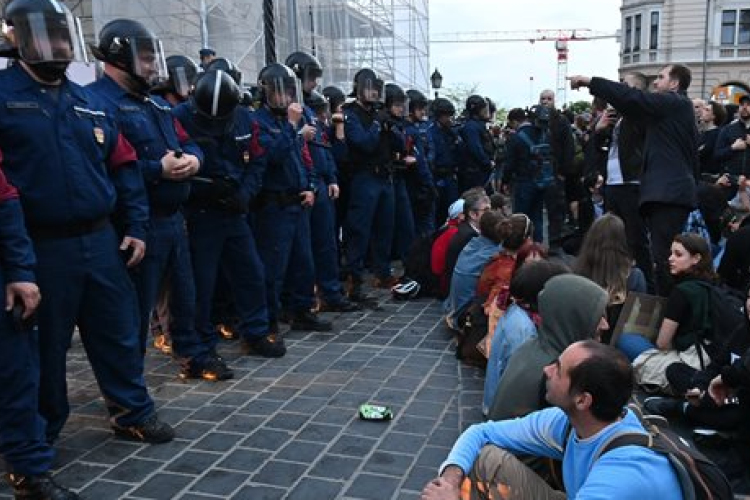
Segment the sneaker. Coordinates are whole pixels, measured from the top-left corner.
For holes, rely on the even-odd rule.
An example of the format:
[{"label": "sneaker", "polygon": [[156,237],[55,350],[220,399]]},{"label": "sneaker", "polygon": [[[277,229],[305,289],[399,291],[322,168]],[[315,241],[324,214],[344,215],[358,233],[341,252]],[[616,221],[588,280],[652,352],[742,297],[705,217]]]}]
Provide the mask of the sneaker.
[{"label": "sneaker", "polygon": [[157,444],[169,442],[173,440],[175,436],[174,429],[168,424],[159,420],[155,412],[139,424],[128,427],[112,426],[116,436],[126,439],[151,444]]},{"label": "sneaker", "polygon": [[154,339],[153,344],[155,348],[161,352],[166,355],[172,355],[172,347],[171,338],[167,334],[163,333],[158,333],[154,335]]},{"label": "sneaker", "polygon": [[201,378],[210,381],[219,381],[232,379],[234,375],[233,371],[229,368],[223,358],[217,355],[209,355],[201,362],[189,361],[180,374],[180,378],[188,379]]},{"label": "sneaker", "polygon": [[50,475],[46,474],[39,476],[27,476],[10,473],[6,475],[6,479],[13,489],[15,499],[32,500],[79,500],[81,497],[67,489],[56,483]]},{"label": "sneaker", "polygon": [[313,331],[324,332],[331,331],[333,327],[332,323],[321,319],[315,314],[310,311],[304,311],[295,314],[290,324],[291,330]]},{"label": "sneaker", "polygon": [[646,398],[643,403],[643,409],[646,414],[659,415],[667,418],[671,417],[675,417],[683,415],[683,410],[684,402],[674,398],[654,396]]},{"label": "sneaker", "polygon": [[286,353],[286,348],[283,342],[276,340],[276,338],[270,335],[255,339],[243,339],[242,344],[242,352],[246,355],[256,354],[268,358],[276,358],[283,357]]},{"label": "sneaker", "polygon": [[340,301],[332,303],[321,303],[319,310],[322,312],[340,312],[344,313],[349,312],[354,312],[362,310],[362,306],[346,298],[342,297]]}]

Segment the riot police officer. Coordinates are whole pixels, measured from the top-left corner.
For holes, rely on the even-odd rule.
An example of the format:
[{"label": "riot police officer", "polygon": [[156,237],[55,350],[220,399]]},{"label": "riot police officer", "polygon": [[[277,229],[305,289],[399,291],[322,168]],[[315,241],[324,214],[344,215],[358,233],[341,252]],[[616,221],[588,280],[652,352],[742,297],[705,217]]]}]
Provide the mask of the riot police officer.
[{"label": "riot police officer", "polygon": [[407,139],[407,150],[412,150],[417,161],[417,169],[407,177],[407,184],[414,217],[415,231],[416,236],[429,236],[435,231],[435,202],[437,197],[433,178],[430,166],[434,161],[434,148],[431,144],[429,132],[430,124],[426,119],[426,112],[429,103],[427,97],[420,91],[412,89],[406,92],[408,107],[408,113],[405,130]]},{"label": "riot police officer", "polygon": [[494,147],[491,135],[487,127],[487,122],[490,117],[490,107],[488,101],[480,95],[470,95],[466,101],[465,114],[467,119],[461,130],[462,137],[465,145],[465,161],[458,173],[458,184],[460,192],[476,187],[481,187],[485,185],[494,166]]},{"label": "riot police officer", "polygon": [[[143,379],[143,361],[139,342],[136,297],[125,266],[135,266],[143,257],[148,211],[146,196],[133,149],[120,133],[100,97],[66,79],[66,67],[82,50],[70,11],[58,2],[46,0],[14,0],[7,4],[4,13],[19,63],[0,73],[0,107],[9,111],[0,114],[0,148],[3,152],[5,174],[21,195],[27,227],[37,256],[36,278],[44,298],[38,309],[40,360],[39,411],[47,422],[47,441],[56,440],[69,414],[66,380],[66,356],[76,324],[107,407],[115,434],[148,443],[171,441],[175,431],[158,419]],[[116,204],[121,208],[120,237],[109,221]],[[30,20],[45,22],[31,28]]]},{"label": "riot police officer", "polygon": [[160,96],[166,100],[170,105],[175,106],[187,100],[191,94],[199,73],[198,67],[194,61],[188,57],[183,55],[172,55],[166,58],[166,63],[168,79],[163,82],[158,84],[151,88],[151,93]]},{"label": "riot police officer", "polygon": [[159,97],[149,97],[148,92],[157,79],[166,76],[159,40],[139,22],[127,19],[116,19],[105,25],[99,35],[99,45],[92,50],[96,57],[105,63],[105,75],[87,88],[107,100],[109,113],[115,118],[123,134],[135,147],[139,165],[148,193],[150,215],[146,254],[143,260],[131,273],[139,299],[141,347],[145,354],[149,320],[164,280],[168,280],[171,323],[172,350],[182,364],[181,375],[186,378],[203,378],[209,380],[224,380],[234,376],[226,364],[195,331],[195,289],[184,217],[181,210],[188,197],[190,189],[189,178],[197,172],[203,159],[203,153],[172,115],[170,105]]},{"label": "riot police officer", "polygon": [[456,110],[452,103],[444,98],[436,98],[432,105],[433,123],[429,130],[429,134],[434,151],[432,155],[432,171],[437,192],[436,215],[436,223],[439,227],[447,220],[449,206],[459,197],[458,185],[456,176],[461,159],[460,155],[463,148],[463,141],[453,124],[453,120]]}]

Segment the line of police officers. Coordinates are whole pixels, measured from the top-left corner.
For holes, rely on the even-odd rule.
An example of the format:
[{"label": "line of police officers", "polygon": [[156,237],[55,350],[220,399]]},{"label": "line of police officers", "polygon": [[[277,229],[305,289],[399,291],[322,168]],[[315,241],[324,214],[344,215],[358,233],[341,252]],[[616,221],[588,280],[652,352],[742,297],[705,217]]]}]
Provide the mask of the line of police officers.
[{"label": "line of police officers", "polygon": [[[217,337],[211,314],[216,283],[228,283],[237,319],[235,326],[246,353],[278,358],[287,352],[278,324],[286,316],[294,329],[327,331],[333,326],[313,313],[318,288],[322,310],[351,312],[368,300],[362,289],[366,264],[374,271],[377,286],[391,287],[396,281],[390,268],[392,256],[403,260],[414,236],[430,234],[458,195],[457,172],[460,137],[452,127],[453,106],[444,99],[434,103],[435,126],[427,127],[424,119],[428,102],[423,94],[385,83],[369,68],[356,73],[351,103],[335,86],[316,92],[323,69],[315,56],[300,52],[290,55],[285,64],[269,64],[258,75],[261,105],[255,112],[241,104],[240,73],[228,61],[216,58],[196,80],[197,68],[187,57],[171,56],[167,65],[158,38],[137,21],[118,19],[105,25],[92,52],[104,65],[104,76],[84,89],[64,77],[69,62],[86,58],[78,22],[58,0],[11,0],[4,9],[7,42],[0,53],[16,62],[0,73],[0,268],[7,314],[0,317],[0,449],[16,499],[78,499],[49,476],[54,444],[69,415],[66,380],[66,354],[76,325],[110,415],[110,423],[116,435],[150,444],[173,440],[174,430],[158,418],[144,381],[143,364],[149,319],[161,296],[168,302],[172,348],[184,378],[231,379],[232,371],[216,351]],[[485,124],[470,133],[481,150],[462,184],[482,185],[491,167]],[[339,278],[339,225],[345,238],[343,261],[350,288],[345,294]],[[469,110],[471,119],[484,119],[489,107],[484,99]],[[342,194],[347,198],[337,217],[334,204]]]}]

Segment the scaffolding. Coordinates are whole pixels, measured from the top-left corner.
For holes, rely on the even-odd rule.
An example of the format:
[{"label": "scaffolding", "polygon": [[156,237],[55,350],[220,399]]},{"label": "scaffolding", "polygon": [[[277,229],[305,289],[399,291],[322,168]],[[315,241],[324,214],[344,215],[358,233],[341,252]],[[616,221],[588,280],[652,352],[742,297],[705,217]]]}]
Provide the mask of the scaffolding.
[{"label": "scaffolding", "polygon": [[[405,87],[427,91],[429,86],[429,0],[274,0],[277,59],[282,62],[291,51],[300,50],[314,53],[324,66],[323,85],[337,85],[347,92],[350,88],[354,73],[362,67],[373,68],[387,81],[393,81]],[[92,42],[98,32],[108,21],[118,18],[136,19],[154,31],[162,39],[166,54],[184,54],[196,58],[200,48],[207,46],[236,63],[243,72],[245,82],[254,82],[259,71],[265,64],[263,24],[263,2],[256,0],[131,0],[125,1],[103,0],[66,0],[67,4],[82,18],[86,40]]]}]

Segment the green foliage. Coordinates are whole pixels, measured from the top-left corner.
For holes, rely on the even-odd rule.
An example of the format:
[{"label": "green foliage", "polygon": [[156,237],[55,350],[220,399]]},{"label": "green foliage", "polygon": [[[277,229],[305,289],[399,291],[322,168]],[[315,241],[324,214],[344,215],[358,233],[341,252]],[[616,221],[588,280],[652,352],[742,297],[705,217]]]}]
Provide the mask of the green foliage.
[{"label": "green foliage", "polygon": [[578,114],[591,111],[591,103],[588,101],[581,100],[567,104],[566,108],[572,110],[574,114]]},{"label": "green foliage", "polygon": [[472,95],[478,93],[477,91],[479,84],[475,82],[471,84],[463,83],[459,82],[451,86],[445,87],[438,90],[438,96],[450,100],[459,114],[464,109],[467,98]]}]

